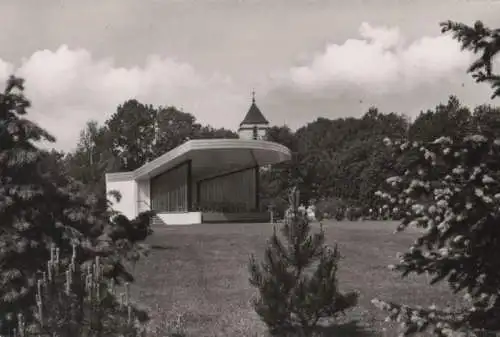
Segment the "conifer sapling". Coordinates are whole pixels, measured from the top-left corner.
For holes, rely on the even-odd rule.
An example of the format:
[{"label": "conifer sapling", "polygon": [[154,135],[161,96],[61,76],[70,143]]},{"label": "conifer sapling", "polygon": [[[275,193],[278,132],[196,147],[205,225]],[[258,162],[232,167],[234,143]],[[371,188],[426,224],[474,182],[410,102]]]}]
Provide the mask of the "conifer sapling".
[{"label": "conifer sapling", "polygon": [[253,255],[249,262],[250,283],[259,290],[259,295],[254,302],[255,310],[267,326],[271,335],[276,336],[292,335],[307,336],[313,335],[322,319],[335,317],[347,309],[356,305],[358,296],[357,292],[340,293],[336,274],[340,257],[339,251],[336,245],[331,248],[325,244],[325,235],[322,227],[318,233],[311,234],[311,228],[306,215],[298,212],[299,200],[299,192],[293,189],[289,198],[291,209],[281,229],[281,237],[276,233],[276,226],[265,250],[264,262],[258,263]]}]

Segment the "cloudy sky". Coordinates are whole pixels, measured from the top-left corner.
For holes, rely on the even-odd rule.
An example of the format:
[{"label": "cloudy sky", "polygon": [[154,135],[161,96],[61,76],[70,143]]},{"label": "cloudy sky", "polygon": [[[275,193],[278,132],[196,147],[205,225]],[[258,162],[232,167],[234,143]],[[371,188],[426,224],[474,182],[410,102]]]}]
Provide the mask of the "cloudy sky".
[{"label": "cloudy sky", "polygon": [[439,22],[450,19],[470,24],[479,19],[495,27],[499,27],[500,1],[490,0],[183,0],[29,0],[9,1],[0,1],[0,16],[3,32],[0,36],[0,81],[13,72],[27,79],[27,94],[32,101],[31,117],[58,137],[57,147],[66,150],[74,147],[80,130],[89,118],[104,122],[114,111],[117,105],[131,98],[155,105],[174,105],[194,114],[201,122],[235,129],[248,109],[252,89],[256,91],[258,105],[272,123],[281,125],[285,123],[294,128],[319,117],[361,116],[372,104],[386,112],[395,111],[414,116],[420,111],[447,100],[448,95],[456,94],[465,104],[489,103],[490,88],[472,83],[465,71],[473,56],[460,51],[456,42],[440,33]]}]

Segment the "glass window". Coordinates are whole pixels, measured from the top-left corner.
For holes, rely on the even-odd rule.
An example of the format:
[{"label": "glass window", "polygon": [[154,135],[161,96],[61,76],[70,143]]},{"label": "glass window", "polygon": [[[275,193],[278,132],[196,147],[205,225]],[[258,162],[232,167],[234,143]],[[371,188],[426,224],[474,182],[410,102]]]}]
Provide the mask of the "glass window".
[{"label": "glass window", "polygon": [[186,164],[172,170],[159,175],[151,179],[151,205],[153,210],[163,212],[188,212],[187,205],[187,170],[188,166]]}]

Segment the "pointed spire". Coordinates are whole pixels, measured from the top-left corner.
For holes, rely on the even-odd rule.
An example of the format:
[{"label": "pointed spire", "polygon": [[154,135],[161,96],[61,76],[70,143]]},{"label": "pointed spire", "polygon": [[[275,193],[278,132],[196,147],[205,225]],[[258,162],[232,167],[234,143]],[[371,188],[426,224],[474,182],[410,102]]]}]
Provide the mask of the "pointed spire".
[{"label": "pointed spire", "polygon": [[268,125],[269,123],[267,120],[263,115],[259,108],[257,107],[255,97],[255,90],[253,90],[252,93],[252,103],[248,112],[244,119],[240,124],[240,126],[246,124],[255,124]]}]

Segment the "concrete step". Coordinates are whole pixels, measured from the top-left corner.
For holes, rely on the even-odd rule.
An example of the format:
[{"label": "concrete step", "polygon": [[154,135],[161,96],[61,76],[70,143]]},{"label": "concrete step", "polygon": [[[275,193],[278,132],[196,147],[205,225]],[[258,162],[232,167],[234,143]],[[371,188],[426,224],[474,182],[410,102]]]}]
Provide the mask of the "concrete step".
[{"label": "concrete step", "polygon": [[165,224],[159,217],[155,215],[156,216],[153,216],[151,220],[151,224],[154,226],[155,225],[165,225]]}]

